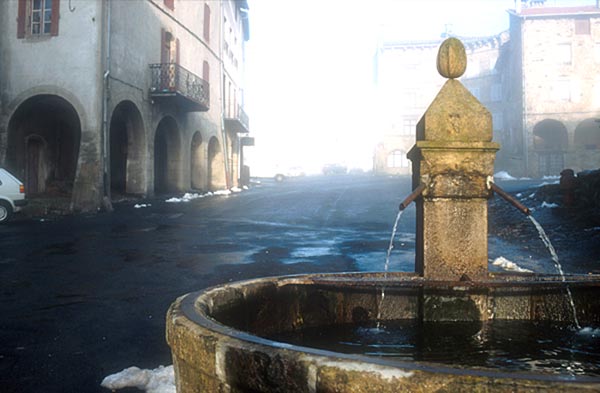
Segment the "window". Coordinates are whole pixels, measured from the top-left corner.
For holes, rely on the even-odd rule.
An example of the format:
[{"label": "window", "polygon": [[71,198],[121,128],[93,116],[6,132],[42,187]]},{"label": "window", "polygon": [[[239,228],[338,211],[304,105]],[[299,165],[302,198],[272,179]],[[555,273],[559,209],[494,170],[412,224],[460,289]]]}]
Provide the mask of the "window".
[{"label": "window", "polygon": [[174,10],[174,0],[164,0],[164,5],[171,10]]},{"label": "window", "polygon": [[204,61],[203,64],[203,68],[202,79],[207,82],[210,83],[209,79],[210,75],[210,71],[209,64],[207,61]]},{"label": "window", "polygon": [[590,21],[589,17],[584,19],[575,19],[575,34],[580,35],[590,35]]},{"label": "window", "polygon": [[19,0],[18,5],[17,30],[17,38],[51,36],[58,36],[58,26],[59,6],[60,0]]},{"label": "window", "polygon": [[400,150],[396,150],[394,151],[388,155],[387,162],[387,166],[390,168],[407,168],[409,167],[409,163],[405,153]]},{"label": "window", "polygon": [[203,36],[206,41],[206,42],[210,42],[210,7],[206,3],[204,6],[204,17],[203,32]]},{"label": "window", "polygon": [[403,126],[401,135],[415,135],[417,122],[415,119],[404,119],[403,122]]}]

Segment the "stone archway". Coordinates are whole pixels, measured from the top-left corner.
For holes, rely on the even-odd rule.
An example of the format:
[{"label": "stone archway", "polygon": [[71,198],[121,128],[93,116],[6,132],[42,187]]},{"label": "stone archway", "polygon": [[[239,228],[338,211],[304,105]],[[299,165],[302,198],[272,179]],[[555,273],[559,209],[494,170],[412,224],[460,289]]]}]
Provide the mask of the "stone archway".
[{"label": "stone archway", "polygon": [[77,168],[81,136],[81,124],[79,115],[71,103],[57,95],[44,94],[31,97],[23,102],[15,111],[8,124],[8,134],[6,164],[9,169],[25,183],[28,196],[71,197]]},{"label": "stone archway", "polygon": [[181,136],[176,122],[174,118],[167,116],[160,121],[156,131],[154,143],[154,190],[156,194],[161,194],[179,191],[183,190],[182,183],[182,165],[181,142]]},{"label": "stone archway", "polygon": [[564,167],[565,153],[568,148],[568,135],[567,130],[563,123],[559,121],[551,119],[545,119],[535,125],[533,129],[534,149],[537,155],[538,161],[538,175],[543,176],[551,175],[554,176],[559,175]]},{"label": "stone archway", "polygon": [[594,150],[600,150],[600,119],[587,119],[583,121],[576,127],[574,135],[574,144],[577,149]]},{"label": "stone archway", "polygon": [[191,188],[194,189],[203,189],[206,187],[203,169],[205,165],[205,157],[204,153],[201,133],[198,131],[193,134],[191,143],[190,160],[190,166]]},{"label": "stone archway", "polygon": [[144,175],[145,171],[146,153],[145,133],[141,115],[135,104],[130,101],[123,101],[117,105],[113,111],[110,123],[110,166],[111,194],[113,198],[117,195],[128,194],[140,195],[145,193],[146,184]]},{"label": "stone archway", "polygon": [[224,155],[220,143],[216,137],[212,137],[209,142],[208,147],[208,174],[209,190],[214,191],[224,189],[226,188],[226,179],[224,159]]}]

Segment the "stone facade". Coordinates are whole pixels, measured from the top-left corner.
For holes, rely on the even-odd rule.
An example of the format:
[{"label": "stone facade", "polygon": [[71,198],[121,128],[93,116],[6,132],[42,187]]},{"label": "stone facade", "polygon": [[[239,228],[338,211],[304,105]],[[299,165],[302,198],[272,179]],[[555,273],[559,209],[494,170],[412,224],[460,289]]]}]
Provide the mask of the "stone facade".
[{"label": "stone facade", "polygon": [[248,120],[243,110],[244,45],[248,37],[248,8],[245,1],[209,1],[155,0],[133,1],[97,0],[84,2],[12,0],[0,3],[0,57],[0,162],[24,181],[29,196],[70,198],[73,210],[94,210],[106,202],[125,195],[148,196],[192,190],[211,190],[239,186],[242,141],[249,131]]},{"label": "stone facade", "polygon": [[[571,168],[577,171],[597,168],[600,163],[600,130],[596,118],[600,115],[597,109],[600,102],[600,80],[595,76],[600,67],[600,9],[596,7],[566,7],[533,6],[509,11],[509,30],[494,36],[477,38],[461,37],[467,51],[468,63],[466,72],[460,81],[492,112],[494,140],[502,145],[496,161],[496,171],[504,169],[517,176],[559,175],[562,169]],[[440,89],[443,80],[430,77],[433,72],[429,68],[440,44],[440,41],[385,43],[379,49],[377,55],[377,67],[382,125],[385,134],[375,151],[374,170],[381,173],[409,173],[408,165],[400,169],[393,167],[396,162],[406,162],[393,156],[404,155],[413,143],[416,123],[433,98],[431,92]]]}]

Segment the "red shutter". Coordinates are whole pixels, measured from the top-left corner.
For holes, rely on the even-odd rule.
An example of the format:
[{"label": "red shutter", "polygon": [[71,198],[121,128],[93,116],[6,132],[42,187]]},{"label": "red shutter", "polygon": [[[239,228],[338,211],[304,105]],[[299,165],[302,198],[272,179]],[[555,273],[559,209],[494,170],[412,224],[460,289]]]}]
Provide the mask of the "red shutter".
[{"label": "red shutter", "polygon": [[178,38],[176,40],[176,56],[175,63],[179,65],[180,63],[180,42]]},{"label": "red shutter", "polygon": [[206,42],[210,42],[210,8],[207,3],[206,5],[205,3],[204,10],[204,18],[203,35]]},{"label": "red shutter", "polygon": [[209,74],[210,70],[209,69],[209,65],[207,61],[204,61],[203,64],[203,74],[202,79],[206,81],[207,82],[209,82]]},{"label": "red shutter", "polygon": [[172,10],[174,10],[174,0],[164,0],[164,3],[166,7]]},{"label": "red shutter", "polygon": [[167,63],[168,61],[168,56],[166,42],[166,33],[165,29],[161,29],[161,47],[160,51],[161,55],[161,63]]},{"label": "red shutter", "polygon": [[60,18],[59,11],[60,7],[59,6],[60,0],[53,0],[52,2],[51,17],[51,33],[50,31],[51,36],[57,36],[59,31],[59,16]]},{"label": "red shutter", "polygon": [[26,1],[28,0],[19,0],[18,3],[17,29],[17,38],[23,38],[25,37],[26,15]]}]

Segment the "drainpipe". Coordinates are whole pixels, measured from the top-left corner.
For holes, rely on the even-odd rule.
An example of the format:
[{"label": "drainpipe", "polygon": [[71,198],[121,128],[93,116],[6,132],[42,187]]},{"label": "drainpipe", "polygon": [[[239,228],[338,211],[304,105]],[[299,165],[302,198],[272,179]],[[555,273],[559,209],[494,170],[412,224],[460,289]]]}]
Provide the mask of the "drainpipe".
[{"label": "drainpipe", "polygon": [[224,2],[219,2],[220,12],[220,23],[219,21],[220,29],[219,53],[220,71],[220,78],[219,85],[221,102],[220,115],[220,124],[223,143],[224,164],[225,168],[226,184],[227,189],[231,188],[230,181],[230,173],[226,129],[225,131],[224,118],[225,108],[224,91],[223,82],[225,73],[223,57],[224,26],[223,25],[223,6]]},{"label": "drainpipe", "polygon": [[105,70],[103,76],[103,85],[102,124],[102,150],[103,186],[103,205],[107,211],[112,211],[110,188],[110,174],[108,169],[109,161],[109,149],[108,145],[109,139],[108,121],[109,83],[111,57],[110,56],[111,30],[111,0],[105,0],[106,7],[105,34],[104,38],[105,42]]},{"label": "drainpipe", "polygon": [[525,65],[524,36],[524,30],[525,26],[526,18],[523,18],[520,26],[521,34],[520,41],[521,39],[521,61],[522,61],[520,69],[521,70],[522,86],[523,113],[522,122],[522,131],[524,150],[524,155],[525,175],[528,176],[530,175],[529,160],[529,145],[527,127],[528,114],[527,109],[527,101],[526,86],[525,71],[524,73]]}]

